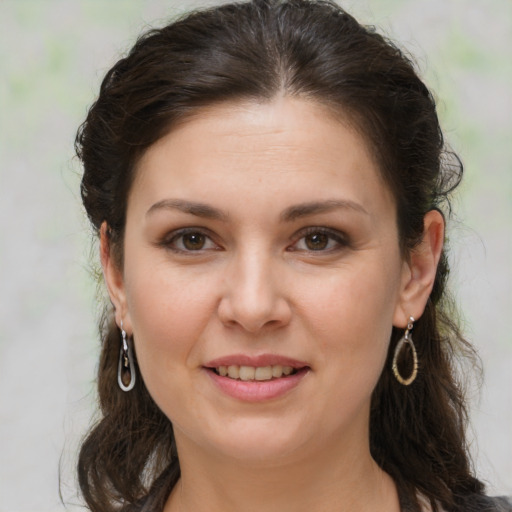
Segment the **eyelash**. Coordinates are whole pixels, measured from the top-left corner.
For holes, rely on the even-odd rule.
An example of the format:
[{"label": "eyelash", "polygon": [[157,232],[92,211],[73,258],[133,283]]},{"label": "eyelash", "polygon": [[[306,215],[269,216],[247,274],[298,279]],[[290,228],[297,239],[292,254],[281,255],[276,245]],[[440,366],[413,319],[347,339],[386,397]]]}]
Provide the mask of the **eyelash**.
[{"label": "eyelash", "polygon": [[[219,247],[212,239],[209,233],[203,229],[191,227],[178,230],[173,232],[162,241],[161,243],[164,247],[173,251],[173,252],[190,254],[195,253],[200,253],[206,250],[217,250]],[[198,235],[205,238],[207,245],[211,245],[215,246],[206,248],[202,247],[196,250],[183,247],[176,247],[177,243],[181,238],[181,245],[183,245],[183,240],[186,235]]]},{"label": "eyelash", "polygon": [[[301,251],[315,253],[320,253],[333,252],[342,248],[349,246],[349,241],[347,236],[339,231],[323,227],[308,227],[299,234],[300,236],[294,244],[288,248],[288,251]],[[305,241],[306,238],[312,235],[320,235],[328,237],[328,243],[330,247],[318,249],[317,250],[306,247],[302,249],[297,247],[300,241]]]},{"label": "eyelash", "polygon": [[[295,237],[296,241],[286,249],[289,252],[300,251],[304,252],[319,253],[333,252],[349,245],[349,241],[346,235],[338,231],[323,227],[309,227],[302,231]],[[173,232],[162,241],[160,245],[177,253],[193,254],[211,250],[217,250],[220,248],[213,240],[210,234],[202,228],[186,228]],[[327,237],[327,248],[312,249],[307,247],[302,248],[298,247],[300,241],[304,241],[305,246],[307,236],[318,235]],[[214,247],[201,247],[197,249],[191,249],[183,246],[183,238],[188,235],[197,235],[204,238],[206,245],[211,245]],[[181,241],[182,247],[178,247],[178,241]]]}]

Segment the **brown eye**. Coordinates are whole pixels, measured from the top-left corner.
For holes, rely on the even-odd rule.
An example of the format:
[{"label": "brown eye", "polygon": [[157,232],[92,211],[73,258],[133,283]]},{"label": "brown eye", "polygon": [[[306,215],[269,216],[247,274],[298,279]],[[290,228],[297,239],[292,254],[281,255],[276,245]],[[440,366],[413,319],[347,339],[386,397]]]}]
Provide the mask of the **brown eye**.
[{"label": "brown eye", "polygon": [[186,228],[177,230],[162,240],[161,245],[165,248],[183,254],[191,254],[195,252],[200,253],[207,251],[219,250],[220,248],[207,233],[195,228]]},{"label": "brown eye", "polygon": [[311,227],[302,231],[302,234],[293,245],[288,248],[289,251],[296,251],[326,253],[333,253],[344,249],[349,246],[349,241],[347,236],[343,233],[339,231],[324,227]]},{"label": "brown eye", "polygon": [[324,233],[313,233],[304,237],[305,244],[308,249],[313,251],[320,250],[324,250],[329,244],[330,239],[328,235]]},{"label": "brown eye", "polygon": [[186,250],[190,250],[192,251],[196,250],[200,250],[204,248],[206,240],[206,236],[200,233],[188,233],[183,235],[182,236],[182,242],[183,246]]}]

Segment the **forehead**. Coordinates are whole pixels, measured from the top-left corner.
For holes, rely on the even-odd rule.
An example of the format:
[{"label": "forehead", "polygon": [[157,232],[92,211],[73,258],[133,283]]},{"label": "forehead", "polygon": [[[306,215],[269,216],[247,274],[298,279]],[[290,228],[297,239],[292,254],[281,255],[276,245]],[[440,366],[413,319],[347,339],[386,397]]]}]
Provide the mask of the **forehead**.
[{"label": "forehead", "polygon": [[162,199],[164,194],[179,195],[194,193],[195,199],[212,200],[211,190],[220,189],[223,193],[233,189],[234,198],[242,199],[255,195],[257,191],[266,197],[302,201],[304,194],[313,193],[319,196],[329,196],[335,188],[341,193],[368,204],[390,200],[390,195],[365,139],[346,120],[334,115],[328,107],[312,101],[286,97],[281,97],[265,103],[251,102],[227,102],[200,109],[196,114],[174,128],[165,136],[148,149],[139,162],[131,195],[144,191],[148,201]]}]

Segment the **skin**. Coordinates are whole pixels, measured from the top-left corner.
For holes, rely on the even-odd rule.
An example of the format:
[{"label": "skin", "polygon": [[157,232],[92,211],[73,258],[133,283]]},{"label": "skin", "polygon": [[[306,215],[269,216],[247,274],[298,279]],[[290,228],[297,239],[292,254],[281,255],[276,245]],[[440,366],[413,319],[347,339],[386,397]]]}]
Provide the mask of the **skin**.
[{"label": "skin", "polygon": [[[395,484],[374,462],[369,451],[368,433],[370,397],[384,366],[392,326],[405,327],[410,316],[420,318],[431,290],[442,246],[444,223],[438,211],[426,214],[423,242],[405,260],[400,253],[394,201],[363,138],[347,124],[333,118],[324,107],[310,101],[281,97],[267,103],[227,103],[203,109],[200,114],[182,124],[148,149],[140,162],[128,200],[123,268],[116,267],[103,226],[101,240],[102,265],[117,320],[133,338],[142,376],[153,399],[173,423],[183,476],[167,502],[165,511],[334,511],[399,510]],[[231,354],[279,354],[307,363],[307,373],[293,389],[274,399],[250,403],[227,395],[214,385],[204,366],[213,359]]]}]

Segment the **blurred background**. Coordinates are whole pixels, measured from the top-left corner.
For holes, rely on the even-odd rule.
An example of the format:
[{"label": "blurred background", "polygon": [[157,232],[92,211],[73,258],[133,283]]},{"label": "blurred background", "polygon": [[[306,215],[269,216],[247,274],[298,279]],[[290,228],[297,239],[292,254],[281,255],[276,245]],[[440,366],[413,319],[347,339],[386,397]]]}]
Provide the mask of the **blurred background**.
[{"label": "blurred background", "polygon": [[[99,346],[96,333],[97,293],[91,270],[97,260],[91,236],[79,199],[80,168],[72,152],[75,133],[96,95],[104,72],[129,48],[140,31],[166,22],[170,17],[208,2],[159,0],[0,0],[0,512],[46,512],[64,510],[59,497],[59,465],[62,469],[62,494],[68,510],[79,504],[74,473],[77,444],[95,415],[94,377]],[[462,306],[465,333],[477,346],[486,369],[482,388],[472,388],[473,452],[480,476],[489,484],[490,493],[512,493],[512,208],[512,0],[347,0],[341,4],[362,22],[375,25],[411,53],[428,85],[435,91],[447,140],[462,156],[467,172],[455,204],[456,215],[449,225],[449,241],[452,251],[452,286]]]}]

